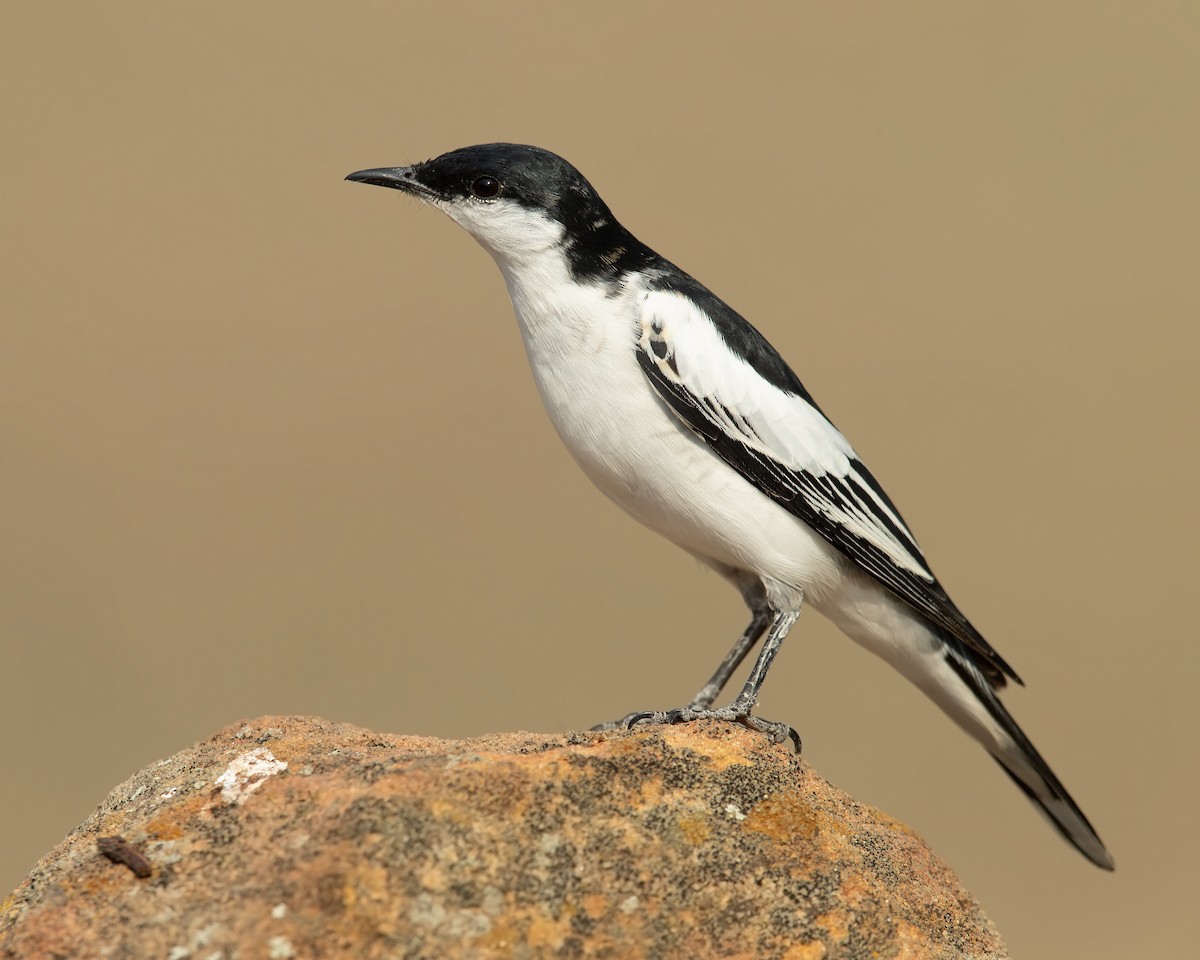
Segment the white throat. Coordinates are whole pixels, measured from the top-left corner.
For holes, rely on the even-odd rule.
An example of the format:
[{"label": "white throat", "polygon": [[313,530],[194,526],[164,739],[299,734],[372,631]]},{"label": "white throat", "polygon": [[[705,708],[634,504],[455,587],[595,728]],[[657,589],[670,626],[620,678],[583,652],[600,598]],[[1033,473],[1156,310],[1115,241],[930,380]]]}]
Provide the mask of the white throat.
[{"label": "white throat", "polygon": [[613,326],[605,319],[622,316],[605,285],[577,281],[571,273],[564,242],[565,227],[546,215],[510,201],[493,204],[446,205],[445,211],[480,243],[496,262],[504,278],[536,377],[541,371],[540,364],[558,365],[567,354],[595,344],[597,336],[607,336]]},{"label": "white throat", "polygon": [[491,202],[440,203],[444,212],[478,241],[496,260],[503,270],[506,266],[535,265],[542,259],[560,253],[564,237],[564,227],[540,211],[531,210],[509,199]]}]

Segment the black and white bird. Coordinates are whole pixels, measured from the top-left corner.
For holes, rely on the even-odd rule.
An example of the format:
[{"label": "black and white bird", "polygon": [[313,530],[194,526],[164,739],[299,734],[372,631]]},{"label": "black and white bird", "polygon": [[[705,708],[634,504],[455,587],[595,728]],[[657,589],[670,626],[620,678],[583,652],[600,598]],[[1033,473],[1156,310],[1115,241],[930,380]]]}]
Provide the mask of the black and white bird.
[{"label": "black and white bird", "polygon": [[[503,273],[541,399],[563,443],[594,484],[632,517],[697,557],[738,588],[753,618],[709,681],[683,709],[626,717],[675,722],[710,716],[739,721],[782,741],[790,728],[751,716],[762,681],[804,602],[812,605],[854,640],[895,667],[986,749],[1065,837],[1093,862],[1110,870],[1114,862],[1085,816],[996,696],[1015,672],[968,621],[940,585],[896,507],[778,353],[752,325],[696,280],[634,238],[616,219],[588,181],[568,162],[545,149],[515,144],[485,144],[460,149],[412,166],[362,170],[346,179],[402,190],[445,212],[489,252]],[[741,692],[727,708],[712,708],[719,691],[765,633],[762,648]]]}]

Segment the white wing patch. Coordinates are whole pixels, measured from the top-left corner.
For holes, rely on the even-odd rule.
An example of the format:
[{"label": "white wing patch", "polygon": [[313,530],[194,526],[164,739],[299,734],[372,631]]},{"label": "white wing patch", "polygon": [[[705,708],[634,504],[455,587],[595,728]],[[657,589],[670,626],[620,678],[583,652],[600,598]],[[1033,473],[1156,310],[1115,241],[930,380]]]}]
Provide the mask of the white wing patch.
[{"label": "white wing patch", "polygon": [[764,473],[764,487],[800,496],[821,516],[884,553],[896,566],[931,583],[935,581],[911,533],[886,499],[881,497],[845,437],[806,399],[775,387],[730,349],[716,326],[696,304],[680,294],[659,291],[645,294],[638,345],[663,379],[681,389],[709,423],[740,444],[755,458],[755,471]]}]

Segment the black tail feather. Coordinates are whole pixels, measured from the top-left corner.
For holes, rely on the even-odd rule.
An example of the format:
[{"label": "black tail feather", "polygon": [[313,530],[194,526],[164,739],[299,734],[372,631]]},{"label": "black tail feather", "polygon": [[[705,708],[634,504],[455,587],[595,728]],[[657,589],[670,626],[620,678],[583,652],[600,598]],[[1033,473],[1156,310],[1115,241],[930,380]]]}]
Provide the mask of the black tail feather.
[{"label": "black tail feather", "polygon": [[994,758],[1004,771],[1068,842],[1099,867],[1108,870],[1114,869],[1114,863],[1094,828],[1049,766],[997,697],[991,684],[968,657],[957,650],[957,644],[951,643],[951,638],[943,637],[947,642],[946,661],[967,685],[1012,742],[1013,750],[1036,778],[1036,783],[1027,782],[1010,764],[1002,753],[993,753]]}]

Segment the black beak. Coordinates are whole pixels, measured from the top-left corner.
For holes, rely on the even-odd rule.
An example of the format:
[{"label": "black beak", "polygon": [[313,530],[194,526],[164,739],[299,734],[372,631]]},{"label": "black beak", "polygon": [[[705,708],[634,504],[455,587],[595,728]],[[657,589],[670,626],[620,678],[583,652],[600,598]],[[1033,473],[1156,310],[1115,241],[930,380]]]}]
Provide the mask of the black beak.
[{"label": "black beak", "polygon": [[414,178],[413,167],[395,167],[366,169],[349,174],[345,179],[351,181],[377,185],[397,189],[420,196],[431,196],[433,192]]}]

